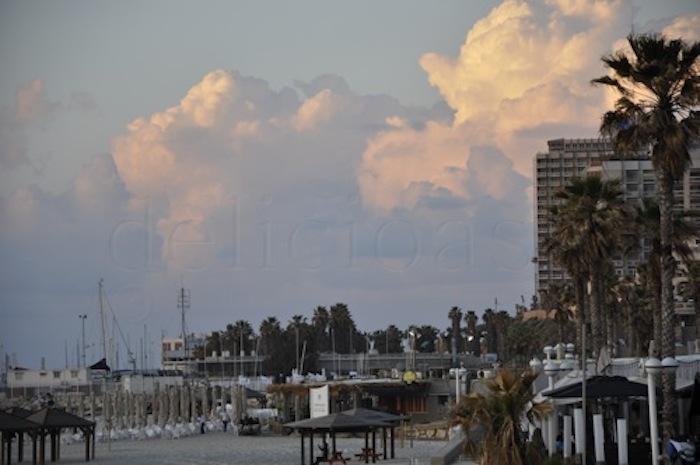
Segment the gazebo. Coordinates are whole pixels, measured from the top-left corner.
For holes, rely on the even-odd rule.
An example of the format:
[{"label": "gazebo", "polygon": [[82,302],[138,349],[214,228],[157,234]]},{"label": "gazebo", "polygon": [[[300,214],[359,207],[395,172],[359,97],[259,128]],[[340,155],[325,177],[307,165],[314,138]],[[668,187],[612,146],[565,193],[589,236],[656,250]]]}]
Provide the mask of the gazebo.
[{"label": "gazebo", "polygon": [[[383,457],[385,460],[389,458],[387,452],[387,428],[389,428],[390,434],[390,458],[395,459],[395,440],[394,429],[399,423],[407,418],[407,417],[376,410],[364,408],[355,408],[341,412],[342,414],[358,418],[365,418],[371,420],[380,421],[388,424],[382,427],[382,445]],[[372,433],[373,448],[375,441],[375,432],[373,429]]]},{"label": "gazebo", "polygon": [[[95,439],[95,423],[69,413],[65,411],[54,408],[45,408],[27,417],[27,420],[37,424],[39,428],[38,434],[39,438],[39,449],[40,464],[43,465],[45,461],[45,439],[47,435],[50,437],[51,451],[51,461],[56,461],[60,459],[60,433],[63,428],[71,428],[80,429],[83,433],[85,444],[85,462],[94,459]],[[92,443],[92,455],[91,452],[91,441]]]},{"label": "gazebo", "polygon": [[[314,465],[314,434],[321,434],[325,445],[326,433],[330,436],[332,444],[332,454],[329,462],[345,462],[346,458],[341,457],[338,453],[336,446],[336,432],[364,433],[365,439],[365,447],[362,456],[367,464],[371,455],[373,463],[376,462],[376,454],[374,450],[376,443],[376,428],[391,426],[388,422],[369,418],[364,416],[347,415],[343,413],[335,413],[326,416],[307,419],[286,424],[285,427],[299,431],[301,436],[301,465],[305,465],[305,449],[304,440],[308,435],[309,441],[309,464]],[[369,447],[369,432],[372,432],[373,441],[372,448]]]},{"label": "gazebo", "polygon": [[36,443],[37,433],[41,427],[38,424],[22,418],[0,411],[0,426],[2,449],[0,456],[0,463],[10,465],[12,456],[11,452],[12,446],[12,439],[14,435],[18,435],[18,462],[23,461],[23,438],[25,433],[30,433],[33,440],[33,449],[32,460],[34,465],[36,465]]}]

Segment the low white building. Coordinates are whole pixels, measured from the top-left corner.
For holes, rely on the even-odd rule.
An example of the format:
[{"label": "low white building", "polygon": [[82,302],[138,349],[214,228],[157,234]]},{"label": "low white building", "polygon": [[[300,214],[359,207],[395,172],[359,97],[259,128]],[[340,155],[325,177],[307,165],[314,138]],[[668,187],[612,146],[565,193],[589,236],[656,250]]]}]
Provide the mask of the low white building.
[{"label": "low white building", "polygon": [[45,369],[36,370],[19,368],[9,368],[7,374],[7,387],[12,390],[15,389],[38,389],[43,391],[57,389],[66,389],[90,385],[91,377],[91,370],[87,368]]},{"label": "low white building", "polygon": [[136,394],[146,393],[152,395],[157,384],[161,390],[170,386],[182,386],[185,378],[180,374],[161,374],[155,375],[148,373],[131,373],[122,375],[119,381],[123,390],[129,392]]}]

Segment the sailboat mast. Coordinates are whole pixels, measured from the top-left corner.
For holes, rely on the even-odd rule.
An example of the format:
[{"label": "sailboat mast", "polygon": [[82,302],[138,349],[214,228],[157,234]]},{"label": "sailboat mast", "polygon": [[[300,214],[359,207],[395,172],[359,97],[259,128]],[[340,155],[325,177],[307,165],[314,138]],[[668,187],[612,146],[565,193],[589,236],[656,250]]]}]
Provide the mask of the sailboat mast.
[{"label": "sailboat mast", "polygon": [[101,322],[101,331],[102,353],[103,357],[107,362],[107,353],[106,330],[106,324],[104,307],[103,296],[103,280],[101,277],[98,284],[98,297],[99,307]]}]

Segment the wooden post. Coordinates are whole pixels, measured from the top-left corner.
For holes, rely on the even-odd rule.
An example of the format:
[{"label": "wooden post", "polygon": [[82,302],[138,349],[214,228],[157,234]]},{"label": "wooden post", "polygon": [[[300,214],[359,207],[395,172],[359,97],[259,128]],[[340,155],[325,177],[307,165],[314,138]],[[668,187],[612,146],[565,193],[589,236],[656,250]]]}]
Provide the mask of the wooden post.
[{"label": "wooden post", "polygon": [[334,430],[331,434],[332,440],[332,446],[333,454],[335,455],[337,451],[336,446],[336,436]]},{"label": "wooden post", "polygon": [[305,459],[304,440],[304,433],[302,429],[301,432],[301,465],[305,465]]},{"label": "wooden post", "polygon": [[5,465],[5,444],[7,440],[6,438],[6,434],[4,431],[1,433],[1,437],[0,444],[1,442],[0,451],[0,464]]},{"label": "wooden post", "polygon": [[387,460],[387,434],[386,427],[382,428],[383,456],[383,460]]},{"label": "wooden post", "polygon": [[60,452],[61,446],[60,435],[61,429],[59,428],[56,433],[56,460],[59,461],[60,461]]},{"label": "wooden post", "polygon": [[365,458],[365,463],[368,463],[369,456],[368,455],[368,450],[367,450],[369,446],[368,439],[368,431],[365,431],[364,436],[365,442],[364,440],[365,448],[365,454],[364,460]]},{"label": "wooden post", "polygon": [[45,431],[42,429],[39,433],[40,444],[39,445],[39,462],[41,465],[45,465]]},{"label": "wooden post", "polygon": [[24,458],[23,456],[24,442],[24,432],[19,432],[18,435],[18,462],[22,462]]},{"label": "wooden post", "polygon": [[394,429],[393,425],[390,429],[390,437],[391,455],[391,459],[395,459],[395,438]]},{"label": "wooden post", "polygon": [[314,457],[315,453],[314,444],[314,435],[313,430],[311,430],[310,435],[310,455],[309,459],[310,459],[309,465],[314,465]]},{"label": "wooden post", "polygon": [[85,443],[85,461],[88,462],[90,458],[90,439],[89,434],[87,430],[83,430],[83,432]]},{"label": "wooden post", "polygon": [[93,425],[90,429],[91,439],[92,443],[91,448],[91,459],[94,460],[95,458],[95,426]]},{"label": "wooden post", "polygon": [[12,445],[12,438],[13,434],[8,432],[7,437],[7,449],[6,447],[7,457],[6,464],[9,465],[11,464],[12,454],[11,455]]},{"label": "wooden post", "polygon": [[376,463],[376,430],[374,429],[372,429],[372,463]]},{"label": "wooden post", "polygon": [[37,465],[37,440],[38,432],[36,431],[34,432],[33,432],[31,436],[32,438],[32,461],[33,465]]}]

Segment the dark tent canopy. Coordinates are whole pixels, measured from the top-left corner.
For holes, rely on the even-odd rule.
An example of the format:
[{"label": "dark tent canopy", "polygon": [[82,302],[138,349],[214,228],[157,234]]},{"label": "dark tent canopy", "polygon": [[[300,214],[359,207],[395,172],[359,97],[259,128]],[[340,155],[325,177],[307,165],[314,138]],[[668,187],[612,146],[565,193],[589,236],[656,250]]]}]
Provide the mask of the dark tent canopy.
[{"label": "dark tent canopy", "polygon": [[[620,376],[594,376],[587,379],[586,384],[586,396],[588,399],[609,398],[647,397],[648,393],[648,389],[646,384],[631,381],[624,377]],[[542,395],[551,398],[582,398],[582,382],[573,384],[547,391],[542,392]]]},{"label": "dark tent canopy", "polygon": [[344,432],[362,430],[367,430],[376,427],[389,426],[389,423],[379,420],[356,416],[346,415],[339,413],[335,413],[321,417],[312,418],[285,424],[284,427],[300,430],[308,430]]},{"label": "dark tent canopy", "polygon": [[8,432],[31,431],[39,429],[40,425],[26,419],[15,416],[5,412],[0,411],[0,431]]},{"label": "dark tent canopy", "polygon": [[16,417],[25,418],[29,417],[32,413],[31,411],[20,407],[13,407],[9,409],[8,408],[7,413]]},{"label": "dark tent canopy", "polygon": [[353,417],[365,418],[370,420],[386,422],[387,423],[396,423],[406,418],[402,416],[376,410],[364,408],[353,408],[355,409],[345,410],[341,414]]},{"label": "dark tent canopy", "polygon": [[95,423],[72,414],[65,411],[53,408],[46,408],[30,415],[27,419],[45,428],[67,428],[76,427],[80,428],[89,427],[94,427]]}]

